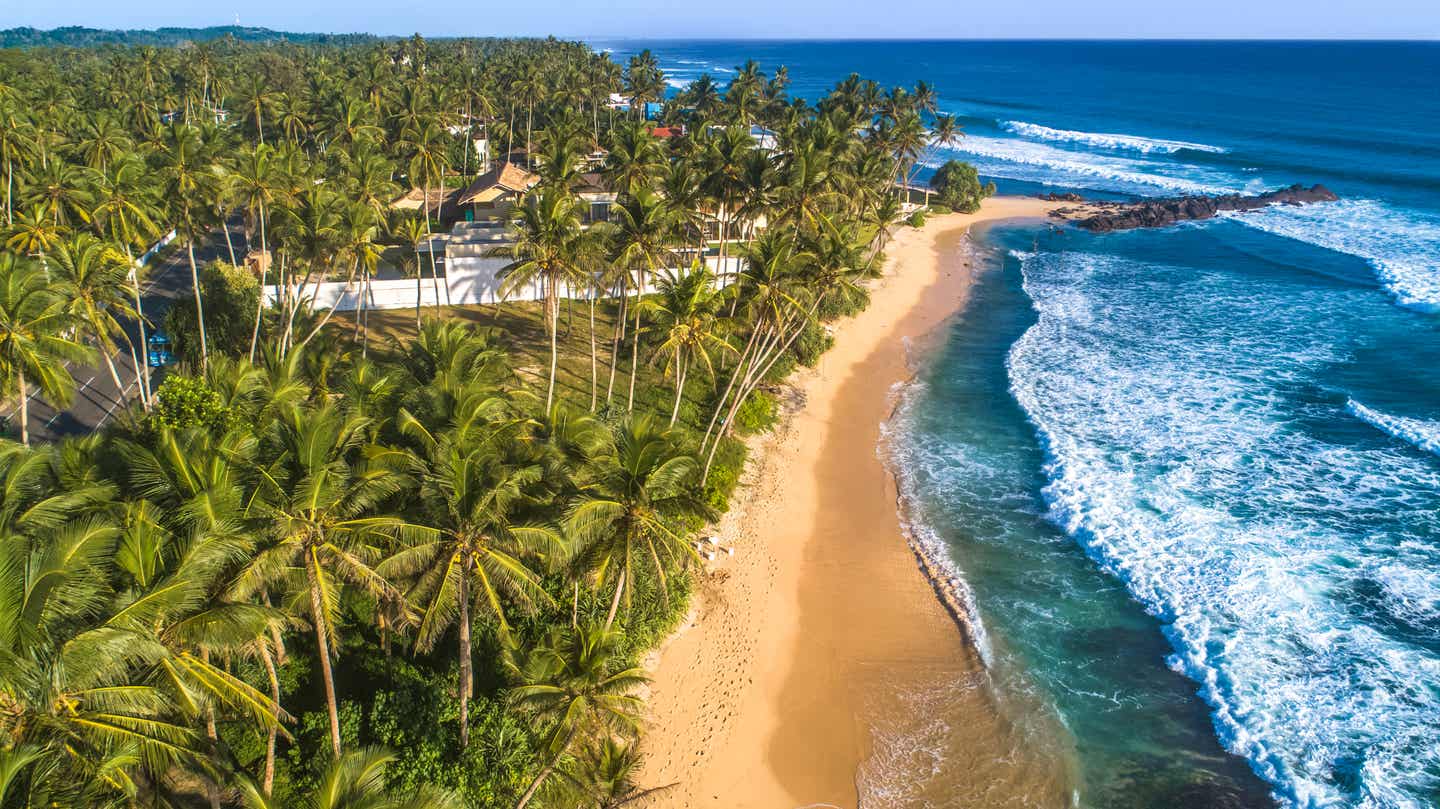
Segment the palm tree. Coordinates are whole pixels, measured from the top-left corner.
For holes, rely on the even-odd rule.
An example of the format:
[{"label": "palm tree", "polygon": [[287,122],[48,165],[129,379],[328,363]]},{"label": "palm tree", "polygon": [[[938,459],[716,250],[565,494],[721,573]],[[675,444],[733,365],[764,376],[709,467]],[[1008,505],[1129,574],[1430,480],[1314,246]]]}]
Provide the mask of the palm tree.
[{"label": "palm tree", "polygon": [[41,206],[34,205],[21,212],[16,223],[11,226],[9,236],[6,241],[6,246],[12,250],[25,255],[38,257],[48,279],[48,263],[47,254],[51,253],[67,230],[55,222]]},{"label": "palm tree", "polygon": [[27,802],[33,805],[97,805],[137,789],[128,767],[143,758],[152,768],[199,758],[197,735],[188,726],[176,721],[179,712],[164,688],[137,680],[137,673],[165,664],[168,654],[164,646],[142,632],[93,620],[87,612],[112,597],[104,562],[113,552],[119,529],[101,518],[65,512],[27,534],[6,535],[0,545],[0,585],[10,596],[0,600],[0,688],[6,696],[6,747],[40,752],[46,765],[32,770]]},{"label": "palm tree", "polygon": [[243,116],[253,122],[256,129],[259,145],[264,145],[264,119],[276,106],[278,94],[272,91],[268,81],[263,77],[256,75],[250,77],[243,94],[239,109]]},{"label": "palm tree", "polygon": [[[126,397],[126,388],[121,382],[112,356],[118,348],[115,337],[118,333],[129,344],[129,339],[116,316],[137,319],[138,315],[125,300],[125,283],[128,273],[127,263],[124,257],[89,233],[80,233],[61,243],[56,258],[58,280],[82,331],[90,337],[104,361],[122,402]],[[134,345],[128,345],[138,382],[140,364]]]},{"label": "palm tree", "polygon": [[594,242],[582,228],[577,198],[566,189],[545,185],[531,191],[514,211],[511,225],[514,236],[513,245],[501,249],[514,259],[503,271],[500,293],[504,298],[539,283],[543,290],[545,322],[550,345],[550,366],[545,408],[552,406],[558,362],[557,334],[558,330],[559,294],[561,284],[589,287],[587,267],[594,252]]},{"label": "palm tree", "polygon": [[[92,179],[95,207],[90,216],[98,232],[105,236],[125,255],[127,262],[126,282],[134,305],[133,310],[139,338],[139,346],[146,346],[146,326],[139,284],[139,269],[133,257],[133,250],[144,245],[158,234],[158,228],[153,218],[155,210],[149,186],[145,180],[145,168],[142,162],[130,156],[125,156],[110,163],[105,170],[96,172]],[[150,398],[148,362],[139,363],[137,358],[136,374],[142,406],[148,411]]]},{"label": "palm tree", "polygon": [[630,59],[624,75],[626,93],[630,97],[632,109],[637,111],[639,118],[643,120],[646,116],[646,105],[653,100],[658,100],[663,96],[665,84],[663,71],[659,67],[658,62],[648,48]]},{"label": "palm tree", "polygon": [[15,166],[17,162],[23,162],[37,147],[35,140],[33,124],[24,116],[23,107],[17,100],[8,95],[0,98],[0,162],[4,163],[6,192],[5,199],[6,227],[13,225],[13,201],[15,182]]},{"label": "palm tree", "polygon": [[[369,275],[377,265],[381,250],[374,240],[378,230],[378,217],[373,208],[361,201],[352,201],[340,208],[335,237],[338,252],[351,258],[351,268],[347,277],[345,289],[348,293],[353,287],[356,274],[363,271],[359,300],[357,327],[364,317]],[[339,300],[328,309],[325,314],[298,345],[296,349],[303,349],[328,322],[338,306]]]},{"label": "palm tree", "polygon": [[647,789],[639,787],[634,780],[642,762],[637,743],[622,740],[612,736],[605,736],[582,749],[569,766],[558,770],[556,774],[564,781],[565,799],[578,807],[592,807],[596,809],[616,809],[677,785],[673,784]]},{"label": "palm tree", "polygon": [[[623,273],[621,289],[623,295],[633,272],[637,301],[643,295],[649,273],[668,265],[674,256],[670,246],[675,238],[676,226],[671,210],[657,194],[648,188],[639,187],[619,200],[612,208],[613,236],[616,268]],[[636,305],[634,321],[631,370],[626,410],[633,409],[635,381],[638,371],[641,307]],[[617,358],[612,351],[612,373]],[[625,313],[622,308],[622,322]]]},{"label": "palm tree", "polygon": [[403,243],[411,247],[413,255],[413,267],[416,284],[415,311],[417,334],[421,326],[421,308],[423,293],[422,281],[423,275],[423,265],[420,255],[420,245],[430,243],[430,236],[425,222],[418,216],[400,216],[393,220],[390,227],[391,234],[399,236]]},{"label": "palm tree", "polygon": [[427,784],[403,795],[386,787],[386,769],[396,758],[394,754],[373,748],[366,748],[342,754],[328,767],[324,776],[311,794],[295,796],[289,803],[274,800],[247,780],[241,782],[246,809],[463,809],[465,803],[459,795]]},{"label": "palm tree", "polygon": [[606,629],[582,627],[553,633],[546,643],[533,652],[522,668],[524,684],[510,692],[513,702],[550,723],[542,738],[542,749],[548,761],[518,802],[516,809],[524,809],[577,739],[599,739],[615,732],[633,733],[637,729],[642,702],[632,693],[648,681],[642,670],[635,666],[611,673],[617,657],[618,634]]},{"label": "palm tree", "polygon": [[[439,188],[448,167],[448,136],[434,119],[425,119],[406,133],[401,145],[411,156],[408,162],[409,177],[420,179],[425,202],[421,210],[428,236],[432,235],[428,205],[431,198],[430,190],[433,186]],[[438,307],[439,301],[438,272],[433,247],[430,251],[430,262]],[[437,205],[437,216],[441,206]]]},{"label": "palm tree", "polygon": [[747,128],[731,126],[709,141],[705,154],[707,172],[703,185],[708,195],[718,206],[717,216],[720,236],[719,273],[723,278],[727,273],[728,243],[733,232],[732,228],[745,188],[746,167],[748,156],[754,149],[754,141]]},{"label": "palm tree", "polygon": [[636,557],[647,559],[668,596],[667,571],[677,560],[692,557],[695,552],[678,526],[684,518],[705,517],[709,511],[698,498],[694,484],[698,465],[695,459],[679,450],[674,433],[659,427],[646,416],[631,416],[616,430],[614,458],[601,465],[566,518],[567,533],[579,543],[579,552],[601,588],[612,580],[614,591],[604,627],[608,630],[614,622],[622,596],[630,603],[627,581],[633,581]]},{"label": "palm tree", "polygon": [[254,233],[258,233],[260,245],[260,286],[248,355],[250,361],[254,361],[265,301],[264,289],[271,260],[268,239],[268,212],[271,205],[283,198],[286,183],[274,157],[274,149],[261,143],[252,149],[245,149],[225,179],[228,192],[240,209],[248,213]]},{"label": "palm tree", "polygon": [[721,335],[719,312],[722,294],[713,287],[714,275],[705,267],[697,263],[689,272],[681,275],[666,270],[659,278],[659,295],[647,302],[646,309],[654,315],[656,326],[663,339],[657,350],[657,360],[664,358],[667,373],[673,375],[675,382],[675,397],[669,424],[672,428],[678,416],[689,369],[694,362],[699,361],[710,376],[714,377],[714,367],[711,356],[712,351],[734,350]]},{"label": "palm tree", "polygon": [[74,381],[65,365],[66,361],[89,361],[91,351],[71,336],[77,324],[66,299],[46,281],[43,274],[26,261],[10,254],[0,254],[0,390],[18,396],[21,438],[23,444],[29,445],[29,402],[31,385],[54,403],[63,406],[68,403],[74,392]]},{"label": "palm tree", "polygon": [[186,125],[172,127],[167,131],[158,156],[159,169],[163,180],[163,196],[169,203],[177,232],[186,240],[201,348],[202,368],[208,367],[208,349],[203,304],[194,247],[195,241],[203,236],[208,226],[207,216],[213,195],[214,175],[209,169],[210,161],[205,153],[205,144],[198,128]]},{"label": "palm tree", "polygon": [[133,145],[124,128],[111,113],[104,111],[92,111],[82,116],[82,130],[76,144],[76,148],[86,167],[103,172],[112,163],[126,155],[131,151]]},{"label": "palm tree", "polygon": [[416,582],[406,596],[421,612],[415,645],[419,652],[431,651],[452,623],[458,624],[460,727],[461,747],[469,745],[468,705],[473,687],[471,639],[471,609],[482,608],[496,617],[503,640],[510,640],[504,601],[525,607],[550,600],[528,560],[554,557],[562,548],[556,530],[526,516],[533,509],[544,469],[535,458],[512,457],[518,445],[513,422],[503,416],[500,424],[487,423],[478,414],[493,407],[489,390],[472,388],[461,408],[452,417],[452,429],[436,434],[403,409],[399,421],[401,430],[421,445],[415,457],[420,479],[420,495],[433,535],[390,556],[377,570],[389,578],[405,577]]},{"label": "palm tree", "polygon": [[664,172],[666,164],[664,149],[661,141],[653,135],[649,126],[642,122],[622,122],[611,130],[607,144],[608,152],[603,172],[611,187],[620,192],[629,193],[643,187],[651,187]]},{"label": "palm tree", "polygon": [[331,663],[332,648],[338,628],[339,588],[342,583],[354,585],[372,596],[402,600],[400,592],[373,569],[380,552],[375,542],[382,536],[412,527],[393,516],[378,513],[381,504],[404,488],[405,478],[374,459],[359,459],[371,419],[357,414],[347,414],[331,400],[313,406],[297,405],[285,409],[276,427],[281,456],[272,466],[259,470],[260,484],[255,508],[269,525],[272,545],[258,554],[236,595],[251,596],[288,568],[301,568],[309,599],[309,612],[325,687],[332,751],[338,757],[341,751],[337,700]]},{"label": "palm tree", "polygon": [[280,344],[282,353],[288,353],[294,343],[293,337],[295,319],[303,304],[307,302],[306,292],[313,277],[318,284],[327,277],[337,253],[340,222],[340,196],[319,184],[300,194],[293,204],[281,209],[282,238],[287,259],[299,264],[306,272],[296,280],[296,271],[291,271],[287,280],[282,276],[284,291],[284,327]]}]

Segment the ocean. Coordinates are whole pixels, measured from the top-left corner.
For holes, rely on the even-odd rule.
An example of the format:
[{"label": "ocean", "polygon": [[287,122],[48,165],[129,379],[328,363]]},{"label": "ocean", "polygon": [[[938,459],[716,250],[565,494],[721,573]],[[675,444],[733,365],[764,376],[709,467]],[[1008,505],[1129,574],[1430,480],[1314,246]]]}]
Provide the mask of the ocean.
[{"label": "ocean", "polygon": [[978,274],[972,298],[925,359],[887,430],[887,450],[902,487],[912,531],[950,561],[972,595],[975,632],[999,709],[1045,715],[1014,720],[1060,740],[1074,760],[1074,805],[1090,807],[1422,807],[1440,804],[1440,91],[1440,43],[1106,42],[595,42],[620,59],[649,46],[677,88],[705,71],[722,83],[745,59],[790,70],[792,94],[813,98],[853,71],[884,84],[930,82],[967,133],[959,145],[926,153],[930,169],[950,158],[969,160],[1004,193],[1067,191],[1108,198],[1265,190],[1297,182],[1326,184],[1343,198],[1338,203],[1230,216],[1163,229],[1098,235],[1037,224],[1000,226],[976,237],[973,249],[991,268]]}]

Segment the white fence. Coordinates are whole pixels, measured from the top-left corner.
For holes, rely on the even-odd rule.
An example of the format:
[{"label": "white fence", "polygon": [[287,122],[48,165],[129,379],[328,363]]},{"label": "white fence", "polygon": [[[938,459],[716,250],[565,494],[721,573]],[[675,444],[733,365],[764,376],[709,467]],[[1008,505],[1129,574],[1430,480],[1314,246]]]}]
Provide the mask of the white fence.
[{"label": "white fence", "polygon": [[[492,304],[502,301],[534,301],[543,297],[539,284],[533,284],[502,298],[500,294],[500,274],[510,262],[508,258],[484,255],[484,248],[469,248],[464,245],[450,245],[444,262],[446,275],[439,279],[438,301],[435,282],[427,275],[419,281],[419,306]],[[328,282],[310,285],[299,293],[313,309],[333,308],[337,311],[353,311],[359,308],[362,295],[359,280],[349,286],[344,282]],[[372,309],[395,309],[416,307],[417,283],[412,279],[371,280],[366,307]],[[267,303],[273,304],[279,296],[279,286],[267,285],[263,288]],[[589,290],[563,290],[562,297],[587,298]],[[728,274],[736,272],[741,266],[740,259],[728,257],[726,264]],[[718,257],[707,257],[706,264],[718,275],[719,265]],[[653,280],[647,278],[647,293],[656,290]],[[723,285],[729,280],[722,275],[718,283]],[[428,261],[421,262],[428,272]]]}]

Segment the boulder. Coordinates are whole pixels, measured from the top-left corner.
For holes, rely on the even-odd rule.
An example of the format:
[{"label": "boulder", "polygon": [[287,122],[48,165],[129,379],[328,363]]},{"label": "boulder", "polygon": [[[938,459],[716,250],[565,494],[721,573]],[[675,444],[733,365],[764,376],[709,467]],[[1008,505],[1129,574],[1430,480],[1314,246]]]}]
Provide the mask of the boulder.
[{"label": "boulder", "polygon": [[1099,210],[1088,211],[1074,221],[1079,227],[1095,232],[1106,232],[1146,227],[1162,227],[1185,221],[1209,219],[1222,212],[1240,212],[1251,211],[1274,205],[1299,205],[1336,201],[1338,196],[1324,186],[1318,184],[1307,187],[1296,184],[1288,187],[1256,195],[1189,196],[1163,199],[1151,199],[1122,203],[1093,203]]}]

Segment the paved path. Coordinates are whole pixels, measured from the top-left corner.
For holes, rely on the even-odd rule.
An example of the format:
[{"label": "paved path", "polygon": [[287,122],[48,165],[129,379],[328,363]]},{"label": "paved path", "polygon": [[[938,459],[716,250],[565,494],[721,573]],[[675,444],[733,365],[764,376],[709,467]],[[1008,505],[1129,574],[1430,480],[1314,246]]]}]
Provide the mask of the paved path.
[{"label": "paved path", "polygon": [[[32,442],[55,441],[63,437],[87,434],[96,430],[136,399],[136,379],[130,353],[123,345],[112,358],[124,392],[117,387],[102,359],[91,366],[70,365],[70,370],[76,381],[76,397],[68,409],[58,410],[36,393],[31,394],[29,406],[29,425]],[[187,253],[183,248],[172,251],[167,259],[153,265],[143,275],[142,304],[148,324],[146,334],[152,334],[157,325],[163,325],[166,313],[177,298],[191,294],[191,279]],[[222,231],[216,229],[196,249],[197,264],[201,266],[217,258],[230,259]],[[230,223],[237,258],[244,255],[245,244],[239,221]],[[139,343],[138,330],[134,323],[125,323],[126,329],[139,350],[142,363],[146,360],[145,347]],[[3,412],[13,421],[8,435],[18,439],[18,408],[11,406]],[[151,370],[152,389],[159,386],[157,374]]]}]

